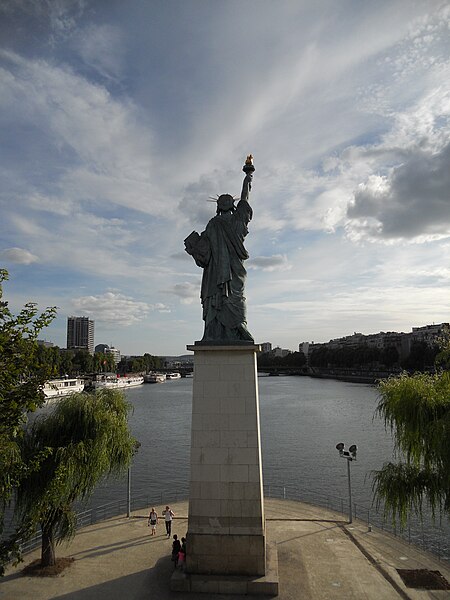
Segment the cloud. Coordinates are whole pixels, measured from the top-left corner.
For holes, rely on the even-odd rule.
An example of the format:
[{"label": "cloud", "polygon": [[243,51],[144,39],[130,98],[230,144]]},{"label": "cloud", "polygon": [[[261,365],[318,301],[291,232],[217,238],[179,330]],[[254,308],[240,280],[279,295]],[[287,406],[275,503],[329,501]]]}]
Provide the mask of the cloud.
[{"label": "cloud", "polygon": [[279,255],[265,256],[258,256],[250,259],[248,264],[249,268],[258,269],[262,269],[263,271],[286,270],[290,268],[286,255],[277,254]]},{"label": "cloud", "polygon": [[192,259],[193,258],[184,251],[179,251],[181,252],[177,252],[170,255],[170,258],[174,259],[178,261],[187,261],[191,262]]},{"label": "cloud", "polygon": [[410,152],[408,157],[400,166],[393,168],[387,176],[371,176],[365,184],[361,184],[355,193],[353,203],[349,206],[347,214],[352,221],[352,228],[357,232],[370,238],[393,239],[433,239],[450,236],[450,142],[440,151],[435,153],[417,148]]},{"label": "cloud", "polygon": [[27,250],[16,247],[11,248],[0,251],[0,258],[14,263],[28,265],[39,261],[38,257]]},{"label": "cloud", "polygon": [[156,304],[152,305],[144,302],[137,301],[118,292],[113,292],[109,291],[101,295],[93,296],[86,296],[72,299],[72,305],[75,310],[91,317],[100,322],[111,323],[122,326],[128,326],[144,320],[150,311],[167,312],[168,308],[162,304]]},{"label": "cloud", "polygon": [[[39,144],[36,167],[32,172],[16,163],[16,168],[20,169],[20,178],[31,186],[38,186],[38,193],[69,198],[78,204],[89,203],[100,206],[110,203],[157,215],[165,215],[165,207],[160,201],[160,195],[154,193],[157,180],[151,141],[152,135],[136,105],[126,97],[114,98],[105,86],[89,81],[66,65],[55,66],[44,60],[29,60],[11,51],[0,51],[4,66],[0,71],[2,90],[0,105],[4,113],[9,113],[14,122],[27,129],[27,146],[33,148]],[[32,175],[40,170],[51,172],[47,184]],[[16,173],[9,186],[17,188]]]},{"label": "cloud", "polygon": [[[192,224],[200,230],[203,230],[210,219],[216,215],[216,205],[215,201],[220,193],[229,193],[235,197],[241,191],[236,185],[236,189],[230,189],[230,181],[236,181],[235,173],[231,173],[229,170],[221,171],[215,170],[211,173],[205,174],[199,177],[198,181],[189,183],[184,189],[182,198],[178,206],[179,214],[185,216],[185,220]],[[241,185],[240,181],[237,185]]]},{"label": "cloud", "polygon": [[[443,249],[449,219],[445,172],[449,139],[449,7],[441,0],[418,3],[396,0],[355,9],[354,3],[267,2],[246,21],[230,3],[190,3],[171,10],[170,2],[151,7],[144,3],[110,3],[64,0],[37,2],[5,0],[0,6],[7,18],[0,22],[4,51],[0,56],[0,102],[2,199],[0,230],[3,248],[24,248],[39,259],[39,277],[20,281],[23,294],[72,310],[71,297],[115,331],[118,320],[136,325],[119,333],[144,349],[153,329],[160,353],[180,345],[180,322],[186,323],[183,337],[198,326],[200,270],[183,250],[183,239],[193,230],[202,231],[217,208],[206,199],[221,193],[240,195],[243,159],[253,152],[256,170],[251,198],[254,214],[246,244],[251,256],[246,291],[251,332],[260,329],[262,340],[282,335],[279,345],[295,347],[299,337],[344,335],[348,330],[383,327],[392,314],[398,321],[441,318],[446,303],[429,300],[434,295],[443,301],[448,294],[449,250]],[[283,320],[279,300],[292,318]],[[158,319],[141,320],[158,310]]]},{"label": "cloud", "polygon": [[105,24],[97,25],[91,24],[78,32],[74,39],[73,44],[86,64],[107,79],[118,79],[122,74],[124,66],[123,43],[123,36],[120,28],[109,24]]},{"label": "cloud", "polygon": [[[64,38],[73,31],[79,18],[83,15],[86,5],[85,0],[70,0],[44,1],[31,2],[28,0],[2,0],[0,7],[0,12],[7,16],[13,15],[17,18],[33,18],[38,20],[41,28],[44,24],[48,24],[54,36],[58,38]],[[20,28],[19,33],[24,34],[24,28]]]},{"label": "cloud", "polygon": [[194,300],[198,301],[200,292],[200,284],[195,284],[188,282],[184,282],[173,285],[171,288],[164,290],[164,292],[178,296],[183,304],[191,304]]}]

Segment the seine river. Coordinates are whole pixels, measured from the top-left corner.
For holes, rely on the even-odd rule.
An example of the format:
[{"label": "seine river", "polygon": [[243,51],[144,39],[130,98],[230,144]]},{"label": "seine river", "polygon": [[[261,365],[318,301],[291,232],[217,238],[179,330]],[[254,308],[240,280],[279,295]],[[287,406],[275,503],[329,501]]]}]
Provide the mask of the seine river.
[{"label": "seine river", "polygon": [[[358,448],[357,459],[351,463],[351,477],[353,497],[358,517],[366,519],[370,509],[370,521],[377,525],[383,521],[372,506],[371,473],[392,458],[393,445],[390,433],[385,431],[384,423],[376,417],[377,391],[374,386],[311,378],[282,376],[278,377],[259,377],[260,412],[264,486],[266,494],[302,500],[348,512],[348,485],[346,460],[340,458],[334,446],[341,441],[347,445],[356,444]],[[171,502],[188,497],[192,383],[191,377],[158,384],[146,384],[126,391],[127,397],[134,409],[130,416],[130,429],[141,444],[133,463],[131,479],[132,497],[144,492],[153,503]],[[410,539],[446,556],[449,552],[449,528],[439,531],[428,523],[424,526],[413,521],[405,534]],[[127,478],[120,481],[110,481],[97,489],[90,505],[96,506],[127,495]]]}]

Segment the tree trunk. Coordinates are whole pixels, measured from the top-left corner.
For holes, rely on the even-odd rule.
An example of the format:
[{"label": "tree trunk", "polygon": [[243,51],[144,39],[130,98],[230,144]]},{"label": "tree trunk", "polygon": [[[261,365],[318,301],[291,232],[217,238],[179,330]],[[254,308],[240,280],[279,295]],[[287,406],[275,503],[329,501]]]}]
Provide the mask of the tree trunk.
[{"label": "tree trunk", "polygon": [[41,566],[45,567],[48,566],[52,566],[56,564],[55,547],[53,527],[42,527],[42,534],[41,557]]}]

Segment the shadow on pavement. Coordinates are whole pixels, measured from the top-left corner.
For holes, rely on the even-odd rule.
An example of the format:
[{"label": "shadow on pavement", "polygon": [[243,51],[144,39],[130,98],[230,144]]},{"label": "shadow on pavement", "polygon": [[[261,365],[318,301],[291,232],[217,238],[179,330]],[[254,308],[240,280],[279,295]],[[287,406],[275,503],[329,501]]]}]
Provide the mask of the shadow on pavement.
[{"label": "shadow on pavement", "polygon": [[[169,555],[157,560],[155,567],[116,579],[112,579],[103,583],[57,596],[52,596],[52,600],[122,600],[126,599],[139,600],[147,600],[151,598],[158,600],[193,600],[193,595],[188,593],[170,592],[170,579],[173,572],[173,564]],[[231,600],[229,595],[201,594],[201,600]],[[233,600],[248,600],[248,596],[233,595]]]}]

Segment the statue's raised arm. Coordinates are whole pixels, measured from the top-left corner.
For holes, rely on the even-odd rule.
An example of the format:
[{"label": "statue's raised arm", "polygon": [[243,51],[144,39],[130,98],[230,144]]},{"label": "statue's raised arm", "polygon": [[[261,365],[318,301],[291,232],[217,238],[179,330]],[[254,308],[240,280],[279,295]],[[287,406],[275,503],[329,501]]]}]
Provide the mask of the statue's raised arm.
[{"label": "statue's raised arm", "polygon": [[241,195],[241,200],[244,200],[248,202],[249,198],[249,193],[251,189],[253,177],[253,173],[255,170],[253,163],[253,155],[248,155],[244,165],[243,170],[246,174],[244,179],[243,184]]},{"label": "statue's raised arm", "polygon": [[197,265],[203,268],[203,275],[201,289],[201,297],[205,327],[202,343],[226,344],[245,343],[255,343],[247,329],[244,284],[246,276],[244,261],[249,257],[244,245],[244,239],[248,232],[247,226],[252,217],[252,210],[248,202],[254,172],[253,157],[249,154],[243,168],[245,175],[239,204],[235,206],[235,198],[227,193],[218,197],[216,216],[211,219],[202,235],[192,232],[185,241],[185,249],[194,259]]}]

